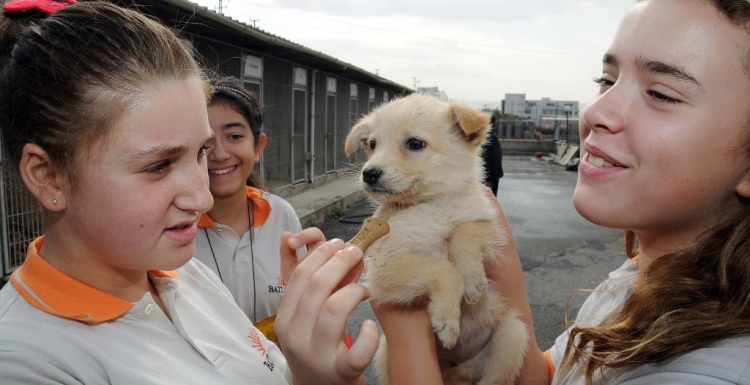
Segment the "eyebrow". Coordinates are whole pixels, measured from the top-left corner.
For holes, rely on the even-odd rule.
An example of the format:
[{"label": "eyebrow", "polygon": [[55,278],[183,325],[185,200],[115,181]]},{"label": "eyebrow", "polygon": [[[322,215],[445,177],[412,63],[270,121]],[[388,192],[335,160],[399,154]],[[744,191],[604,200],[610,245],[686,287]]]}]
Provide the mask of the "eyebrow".
[{"label": "eyebrow", "polygon": [[237,127],[244,128],[250,128],[240,122],[232,122],[227,124],[226,124],[221,128],[225,130]]},{"label": "eyebrow", "polygon": [[127,161],[133,161],[145,156],[156,157],[168,157],[176,154],[183,153],[187,151],[187,146],[181,145],[177,146],[161,145],[148,148],[141,150],[135,150],[130,152],[128,156],[129,160]]},{"label": "eyebrow", "polygon": [[[129,163],[137,160],[143,157],[151,157],[160,158],[169,157],[178,154],[184,153],[188,151],[188,146],[180,145],[175,146],[165,145],[160,145],[140,150],[136,150],[129,152],[127,162]],[[202,146],[207,146],[212,144],[216,136],[212,133],[206,140]]]},{"label": "eyebrow", "polygon": [[[642,57],[638,57],[636,60],[636,64],[640,69],[648,71],[655,74],[663,74],[682,82],[686,82],[696,86],[702,90],[703,90],[702,84],[685,70],[676,65],[674,65],[660,61],[654,60],[647,60]],[[617,58],[613,55],[609,54],[605,54],[603,58],[603,64],[617,65]]]}]

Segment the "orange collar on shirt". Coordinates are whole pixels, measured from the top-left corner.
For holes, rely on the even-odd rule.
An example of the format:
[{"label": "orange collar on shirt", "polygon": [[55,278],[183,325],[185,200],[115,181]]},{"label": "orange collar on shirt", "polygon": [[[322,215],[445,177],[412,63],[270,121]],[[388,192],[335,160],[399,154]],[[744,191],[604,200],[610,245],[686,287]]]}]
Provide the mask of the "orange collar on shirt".
[{"label": "orange collar on shirt", "polygon": [[[74,320],[95,323],[105,322],[119,317],[126,313],[133,307],[133,303],[121,299],[85,284],[63,273],[51,265],[41,257],[39,253],[45,240],[43,235],[32,242],[29,246],[25,262],[12,275],[10,281],[23,298],[33,306],[49,314]],[[178,273],[155,270],[151,270],[150,274],[162,278],[176,278]]]},{"label": "orange collar on shirt", "polygon": [[[253,227],[260,227],[268,218],[272,209],[269,200],[264,197],[262,191],[253,187],[246,186],[246,192],[247,198],[252,200],[254,209],[253,210]],[[198,227],[213,227],[217,224],[209,217],[208,213],[203,213],[198,222]]]}]

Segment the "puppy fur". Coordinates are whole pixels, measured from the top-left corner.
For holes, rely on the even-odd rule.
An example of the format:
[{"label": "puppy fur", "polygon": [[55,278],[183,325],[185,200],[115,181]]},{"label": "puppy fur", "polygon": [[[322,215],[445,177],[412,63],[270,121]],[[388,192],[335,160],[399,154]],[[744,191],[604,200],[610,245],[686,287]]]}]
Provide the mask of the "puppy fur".
[{"label": "puppy fur", "polygon": [[[462,103],[443,103],[432,97],[413,94],[382,105],[359,121],[350,131],[345,143],[345,153],[350,156],[362,144],[369,156],[359,178],[362,188],[379,206],[378,217],[387,220],[391,230],[387,235],[372,244],[366,253],[364,278],[375,302],[408,305],[426,300],[438,341],[438,353],[444,380],[450,384],[512,384],[520,371],[528,343],[527,329],[514,310],[509,307],[501,293],[486,278],[483,263],[495,259],[507,240],[499,224],[495,210],[481,186],[482,175],[481,148],[489,132],[489,115]],[[376,367],[382,384],[389,384],[385,339],[381,338]]]}]

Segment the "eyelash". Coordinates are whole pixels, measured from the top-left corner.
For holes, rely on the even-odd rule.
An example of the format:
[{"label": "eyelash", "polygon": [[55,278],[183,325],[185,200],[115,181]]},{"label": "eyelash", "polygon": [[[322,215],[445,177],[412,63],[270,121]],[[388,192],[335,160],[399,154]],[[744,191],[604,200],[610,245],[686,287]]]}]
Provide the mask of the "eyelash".
[{"label": "eyelash", "polygon": [[[145,173],[150,174],[160,174],[166,171],[172,162],[168,160],[163,161],[148,167],[144,171]],[[200,148],[198,155],[198,159],[206,157],[207,153],[213,146],[207,145]]]},{"label": "eyelash", "polygon": [[167,170],[167,168],[171,165],[171,161],[163,161],[148,167],[144,171],[148,174],[160,174]]},{"label": "eyelash", "polygon": [[[676,104],[680,101],[653,90],[650,90],[646,92],[650,96],[657,102],[662,103],[672,104]],[[610,80],[603,77],[596,77],[592,80],[596,83],[601,87],[611,87],[615,83]]]}]

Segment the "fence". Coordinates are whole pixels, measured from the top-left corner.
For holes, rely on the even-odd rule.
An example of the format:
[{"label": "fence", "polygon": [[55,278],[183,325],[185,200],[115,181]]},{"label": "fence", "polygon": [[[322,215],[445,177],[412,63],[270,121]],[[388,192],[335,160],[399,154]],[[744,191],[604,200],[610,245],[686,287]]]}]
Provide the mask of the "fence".
[{"label": "fence", "polygon": [[[36,237],[42,234],[42,225],[41,212],[36,201],[27,190],[15,171],[2,154],[0,149],[0,202],[0,227],[3,235],[0,241],[0,251],[2,255],[2,276],[8,275],[21,265],[25,257],[28,244]],[[0,148],[2,143],[0,138]]]}]

